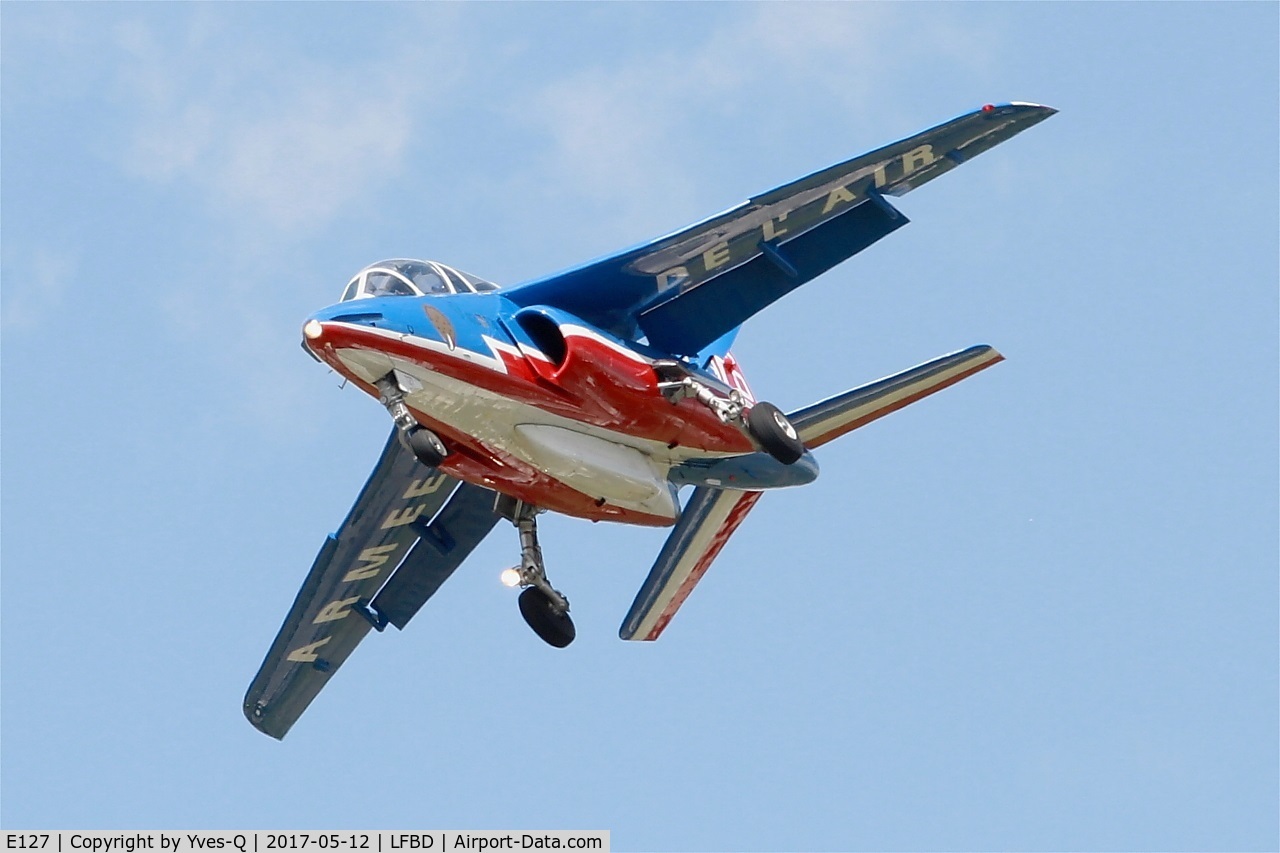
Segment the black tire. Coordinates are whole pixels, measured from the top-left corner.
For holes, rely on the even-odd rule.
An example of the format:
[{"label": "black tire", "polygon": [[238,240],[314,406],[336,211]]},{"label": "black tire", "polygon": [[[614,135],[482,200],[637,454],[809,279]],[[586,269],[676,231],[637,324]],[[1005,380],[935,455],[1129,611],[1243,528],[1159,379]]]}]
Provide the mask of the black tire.
[{"label": "black tire", "polygon": [[747,413],[747,430],[765,452],[784,464],[790,465],[801,458],[806,450],[794,427],[777,407],[765,401],[757,404]]},{"label": "black tire", "polygon": [[568,613],[559,611],[548,597],[536,587],[527,587],[519,596],[518,602],[521,613],[525,621],[541,639],[550,645],[560,649],[566,647],[576,638],[576,629]]},{"label": "black tire", "polygon": [[437,467],[444,459],[448,452],[446,447],[437,435],[429,429],[419,428],[414,430],[408,435],[407,442],[410,450],[421,463],[428,467]]}]

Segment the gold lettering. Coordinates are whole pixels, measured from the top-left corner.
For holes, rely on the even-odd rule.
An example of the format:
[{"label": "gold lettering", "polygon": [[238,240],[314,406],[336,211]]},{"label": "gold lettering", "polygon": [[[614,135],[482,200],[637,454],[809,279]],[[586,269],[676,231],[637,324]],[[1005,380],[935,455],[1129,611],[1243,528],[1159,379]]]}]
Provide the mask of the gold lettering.
[{"label": "gold lettering", "polygon": [[298,648],[288,654],[287,660],[296,662],[311,663],[315,661],[318,656],[315,650],[327,643],[333,638],[326,637],[322,639],[305,646]]},{"label": "gold lettering", "polygon": [[832,190],[828,197],[821,213],[825,215],[831,212],[836,205],[841,202],[849,202],[855,199],[854,195],[849,192],[845,187],[838,187]]},{"label": "gold lettering", "polygon": [[784,213],[775,219],[771,218],[765,221],[763,225],[763,238],[766,240],[774,240],[778,235],[787,233],[788,229],[779,225],[787,218],[788,213]]},{"label": "gold lettering", "polygon": [[393,510],[384,521],[380,527],[384,530],[412,523],[418,519],[427,509],[427,504],[419,504],[400,510]]},{"label": "gold lettering", "polygon": [[335,621],[344,618],[350,614],[350,606],[358,601],[358,597],[351,598],[333,601],[325,605],[313,621],[313,624],[319,624],[324,622]]},{"label": "gold lettering", "polygon": [[445,483],[448,479],[446,475],[440,474],[423,480],[415,480],[406,492],[401,496],[405,499],[411,499],[433,493],[439,490]]},{"label": "gold lettering", "polygon": [[908,174],[918,169],[929,165],[935,161],[931,145],[925,144],[903,155],[903,161],[904,171]]},{"label": "gold lettering", "polygon": [[730,253],[727,242],[722,242],[703,253],[702,257],[705,269],[708,271],[722,266],[728,262],[730,258]]},{"label": "gold lettering", "polygon": [[683,266],[677,266],[657,275],[657,284],[660,291],[682,283],[690,277],[687,268]]},{"label": "gold lettering", "polygon": [[886,172],[887,162],[882,163],[877,166],[874,173],[874,183],[877,188],[885,186],[888,182]]},{"label": "gold lettering", "polygon": [[359,562],[368,564],[353,569],[343,577],[342,582],[346,583],[369,578],[379,574],[382,565],[387,562],[391,553],[399,547],[395,542],[387,545],[375,546],[363,550],[357,558]]}]

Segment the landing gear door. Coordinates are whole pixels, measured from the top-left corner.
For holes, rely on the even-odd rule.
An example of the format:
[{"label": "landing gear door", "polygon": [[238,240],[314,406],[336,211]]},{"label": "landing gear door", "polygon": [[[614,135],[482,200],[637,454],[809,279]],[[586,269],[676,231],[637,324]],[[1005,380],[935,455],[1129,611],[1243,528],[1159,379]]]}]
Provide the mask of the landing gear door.
[{"label": "landing gear door", "polygon": [[730,352],[723,357],[713,355],[708,361],[708,369],[719,379],[731,388],[738,391],[748,406],[754,406],[757,401],[735,356]]}]

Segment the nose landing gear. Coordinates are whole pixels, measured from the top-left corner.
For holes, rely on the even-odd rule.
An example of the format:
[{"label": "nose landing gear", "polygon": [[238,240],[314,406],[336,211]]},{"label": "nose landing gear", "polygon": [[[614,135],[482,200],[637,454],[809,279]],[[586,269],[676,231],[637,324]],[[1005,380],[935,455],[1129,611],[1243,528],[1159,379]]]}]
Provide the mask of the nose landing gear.
[{"label": "nose landing gear", "polygon": [[443,461],[448,452],[441,439],[432,431],[416,425],[407,432],[406,439],[409,448],[420,462],[428,467],[435,468]]},{"label": "nose landing gear", "polygon": [[513,522],[519,532],[521,547],[521,565],[502,572],[502,579],[505,585],[525,587],[519,597],[519,609],[527,624],[545,642],[557,648],[565,648],[574,640],[577,631],[569,614],[569,603],[566,597],[551,586],[547,579],[541,551],[537,537],[536,515],[542,510],[523,502],[503,497],[498,500],[495,509]]},{"label": "nose landing gear", "polygon": [[387,408],[399,430],[401,442],[425,466],[435,468],[442,462],[449,452],[442,440],[432,431],[419,425],[404,401],[404,393],[397,375],[394,371],[376,382],[376,386],[380,393],[379,401]]}]

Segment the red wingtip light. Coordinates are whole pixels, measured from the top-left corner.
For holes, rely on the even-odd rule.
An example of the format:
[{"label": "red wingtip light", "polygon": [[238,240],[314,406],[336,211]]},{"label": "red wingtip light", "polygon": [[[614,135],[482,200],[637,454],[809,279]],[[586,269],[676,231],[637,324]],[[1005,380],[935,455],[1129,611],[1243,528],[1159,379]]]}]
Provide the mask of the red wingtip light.
[{"label": "red wingtip light", "polygon": [[995,110],[995,106],[992,104],[986,104],[982,106],[981,111],[985,113],[990,113]]}]

